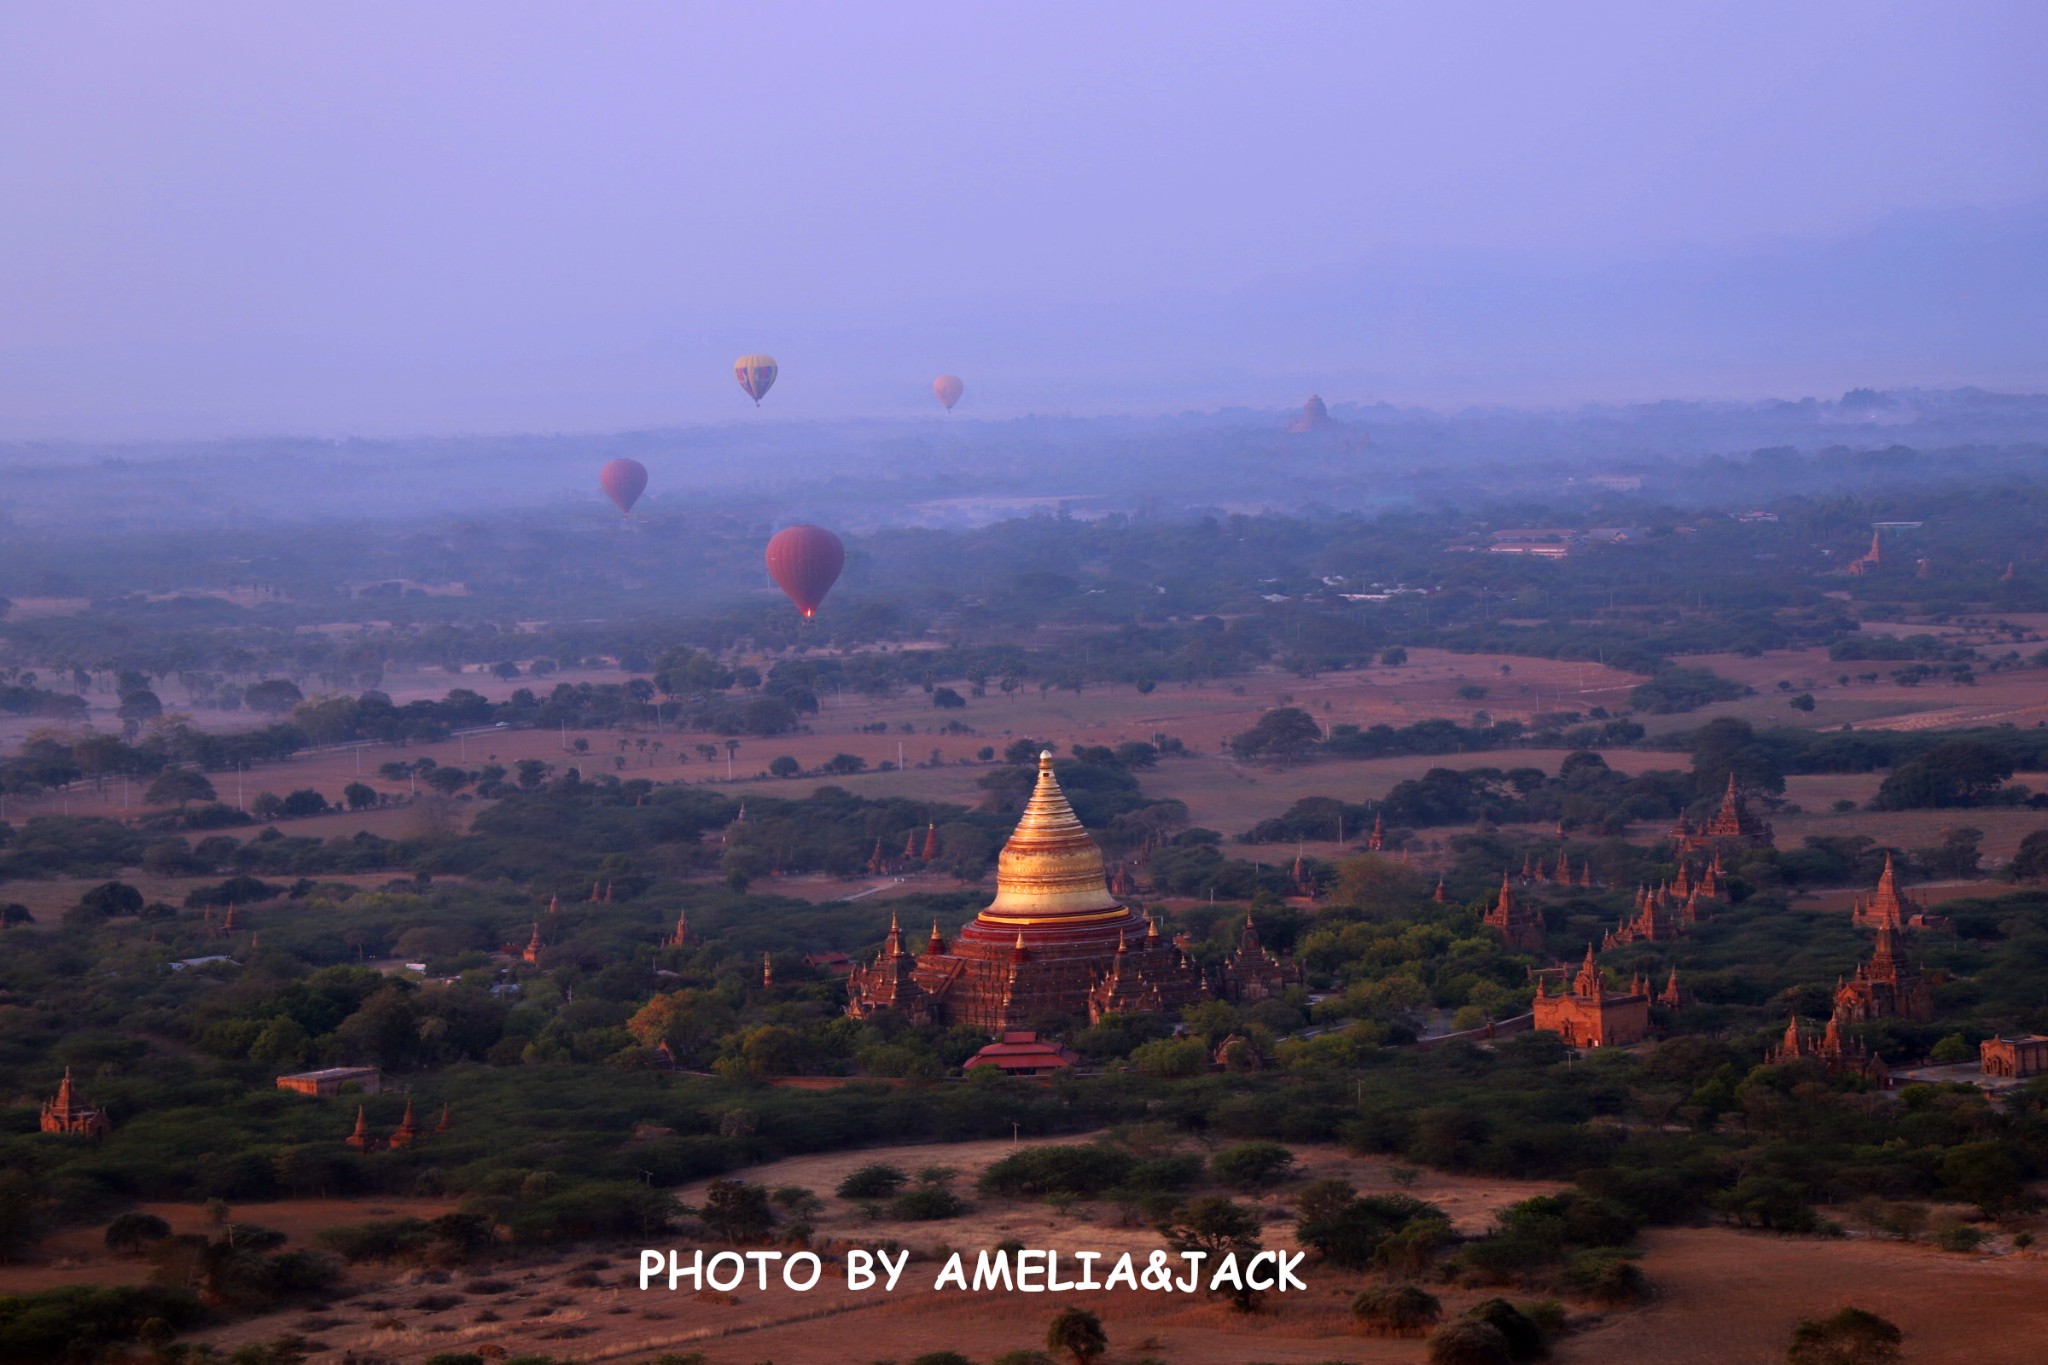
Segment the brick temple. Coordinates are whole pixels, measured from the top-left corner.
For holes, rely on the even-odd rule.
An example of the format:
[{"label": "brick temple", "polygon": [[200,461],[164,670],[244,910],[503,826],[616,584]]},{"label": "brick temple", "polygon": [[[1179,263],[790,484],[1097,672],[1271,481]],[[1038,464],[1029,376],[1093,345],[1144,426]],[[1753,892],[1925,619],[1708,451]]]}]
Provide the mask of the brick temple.
[{"label": "brick temple", "polygon": [[1683,815],[1670,833],[1679,855],[1715,853],[1722,846],[1737,844],[1760,848],[1774,848],[1774,835],[1770,822],[1752,812],[1738,789],[1733,773],[1728,778],[1723,801],[1714,816],[1703,826],[1695,827],[1689,817]]},{"label": "brick temple", "polygon": [[1213,984],[1189,955],[1110,891],[1102,851],[1080,823],[1058,784],[1050,752],[1040,754],[1037,783],[1018,825],[999,856],[996,897],[949,941],[935,923],[922,953],[912,953],[894,918],[879,958],[854,969],[848,980],[848,1013],[858,1018],[892,1008],[921,1023],[970,1026],[1004,1034],[1057,1020],[1141,1012],[1170,1013],[1211,998],[1261,999],[1301,982],[1300,969],[1262,948],[1249,921],[1240,947]]}]

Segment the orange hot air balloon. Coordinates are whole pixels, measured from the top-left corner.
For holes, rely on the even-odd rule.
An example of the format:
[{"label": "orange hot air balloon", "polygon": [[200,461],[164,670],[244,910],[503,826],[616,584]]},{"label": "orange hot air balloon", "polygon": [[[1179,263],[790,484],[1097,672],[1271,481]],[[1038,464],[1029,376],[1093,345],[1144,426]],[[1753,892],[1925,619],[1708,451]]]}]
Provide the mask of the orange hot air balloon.
[{"label": "orange hot air balloon", "polygon": [[933,391],[939,402],[949,411],[953,408],[964,392],[964,384],[956,375],[940,375],[932,384]]},{"label": "orange hot air balloon", "polygon": [[786,528],[772,537],[766,548],[766,564],[771,575],[807,619],[811,618],[841,573],[846,558],[843,544],[834,533],[813,525],[801,524]]},{"label": "orange hot air balloon", "polygon": [[740,386],[758,405],[774,383],[779,372],[777,364],[772,356],[757,353],[740,356],[734,363],[735,377]]},{"label": "orange hot air balloon", "polygon": [[609,461],[600,470],[599,481],[604,493],[626,514],[630,514],[632,508],[644,492],[649,478],[647,468],[635,459],[621,457]]}]

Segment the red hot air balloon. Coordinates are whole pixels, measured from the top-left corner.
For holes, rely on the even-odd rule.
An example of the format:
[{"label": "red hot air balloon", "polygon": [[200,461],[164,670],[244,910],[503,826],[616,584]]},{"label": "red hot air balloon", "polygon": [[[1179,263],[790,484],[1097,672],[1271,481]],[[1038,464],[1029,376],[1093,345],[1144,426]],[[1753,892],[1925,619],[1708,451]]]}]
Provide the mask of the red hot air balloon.
[{"label": "red hot air balloon", "polygon": [[806,618],[810,619],[841,573],[846,558],[843,544],[834,533],[814,525],[800,524],[779,531],[768,543],[765,557],[769,572]]},{"label": "red hot air balloon", "polygon": [[598,481],[606,495],[619,507],[623,514],[630,514],[633,506],[644,492],[648,482],[648,470],[637,460],[622,457],[611,460],[601,468]]},{"label": "red hot air balloon", "polygon": [[948,374],[939,376],[932,384],[933,391],[938,400],[948,411],[952,409],[964,392],[964,383],[956,376]]}]

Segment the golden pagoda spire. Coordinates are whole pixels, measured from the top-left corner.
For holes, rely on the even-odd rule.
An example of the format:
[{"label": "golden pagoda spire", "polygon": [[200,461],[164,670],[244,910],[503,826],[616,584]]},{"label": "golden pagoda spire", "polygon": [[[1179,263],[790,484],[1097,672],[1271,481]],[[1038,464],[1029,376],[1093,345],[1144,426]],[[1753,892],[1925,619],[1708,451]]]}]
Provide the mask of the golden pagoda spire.
[{"label": "golden pagoda spire", "polygon": [[981,918],[984,922],[1011,925],[1113,921],[1127,913],[1109,890],[1102,851],[1076,817],[1054,774],[1052,753],[1040,753],[1037,783],[1015,830],[998,857],[998,893]]}]

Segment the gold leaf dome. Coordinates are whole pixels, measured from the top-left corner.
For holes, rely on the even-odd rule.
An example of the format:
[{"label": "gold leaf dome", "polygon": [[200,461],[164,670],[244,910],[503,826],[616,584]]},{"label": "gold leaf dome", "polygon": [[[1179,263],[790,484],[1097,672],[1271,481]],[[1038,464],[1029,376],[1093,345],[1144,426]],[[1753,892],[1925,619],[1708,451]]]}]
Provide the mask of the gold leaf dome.
[{"label": "gold leaf dome", "polygon": [[983,922],[1003,924],[1087,923],[1127,914],[1109,890],[1102,851],[1076,817],[1054,774],[1052,753],[1040,752],[1038,780],[1020,821],[1001,852],[998,864],[998,892],[980,918]]}]

